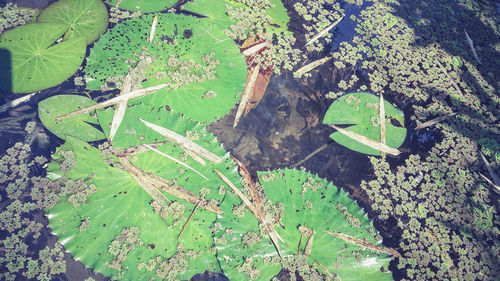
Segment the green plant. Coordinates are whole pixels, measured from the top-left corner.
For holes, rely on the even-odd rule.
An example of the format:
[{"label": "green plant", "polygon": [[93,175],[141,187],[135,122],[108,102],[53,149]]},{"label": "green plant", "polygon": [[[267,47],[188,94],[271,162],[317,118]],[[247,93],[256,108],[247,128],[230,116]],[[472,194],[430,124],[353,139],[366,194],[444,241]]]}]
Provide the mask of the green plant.
[{"label": "green plant", "polygon": [[99,124],[98,123],[97,119],[89,114],[81,115],[59,121],[57,121],[53,118],[85,106],[93,105],[95,102],[86,97],[74,95],[58,95],[41,101],[38,105],[38,115],[41,121],[47,129],[60,138],[65,139],[66,135],[78,138],[85,141],[93,141],[105,139],[105,135],[95,127]]},{"label": "green plant", "polygon": [[59,0],[44,9],[38,17],[37,22],[42,23],[59,23],[68,25],[63,38],[66,40],[77,37],[86,37],[87,44],[90,44],[99,38],[100,35],[107,29],[108,21],[108,15],[106,7],[101,0]]},{"label": "green plant", "polygon": [[190,16],[171,14],[157,14],[158,22],[152,43],[147,43],[154,15],[147,15],[121,22],[102,36],[92,49],[85,70],[88,89],[100,89],[120,87],[123,77],[128,73],[130,68],[135,68],[133,82],[135,87],[142,85],[146,87],[170,82],[171,87],[160,91],[150,96],[140,99],[140,102],[157,107],[168,105],[172,110],[184,114],[197,121],[212,121],[228,112],[237,101],[238,93],[242,91],[245,83],[246,71],[245,61],[236,44],[215,26],[209,25],[206,21]]},{"label": "green plant", "polygon": [[[158,12],[169,8],[173,6],[178,0],[168,0],[164,1],[150,0],[121,0],[118,6],[120,9],[124,9],[130,11],[140,11],[144,13]],[[116,6],[119,0],[105,0],[106,3],[112,6]]]},{"label": "green plant", "polygon": [[[323,124],[350,125],[346,128],[351,131],[376,141],[380,140],[380,125],[379,102],[380,98],[372,94],[365,92],[356,92],[345,95],[334,101],[326,113],[323,120]],[[404,126],[404,117],[403,112],[397,109],[387,101],[384,101],[385,115],[385,122],[387,141],[387,145],[394,148],[398,148],[403,142],[406,136],[406,128],[400,127],[393,125],[394,121]],[[380,151],[374,149],[354,140],[339,132],[334,132],[329,136],[338,143],[352,150],[367,154],[380,155]]]},{"label": "green plant", "polygon": [[[86,47],[86,42],[84,37],[76,37],[69,40],[54,44],[67,30],[67,26],[63,24],[51,23],[46,23],[40,24],[29,24],[17,27],[2,34],[0,38],[0,49],[4,49],[9,53],[9,57],[2,57],[2,63],[0,66],[0,79],[8,80],[12,83],[0,83],[1,90],[17,93],[23,93],[32,92],[58,85],[75,73],[82,62],[85,55]],[[10,85],[9,89],[4,88]]]},{"label": "green plant", "polygon": [[[237,196],[231,193],[227,194],[221,208],[225,213],[216,221],[216,245],[218,252],[218,258],[225,275],[231,280],[269,280],[284,267],[293,272],[298,271],[304,280],[319,280],[340,278],[342,280],[392,280],[392,276],[387,271],[390,258],[387,254],[374,251],[351,243],[329,233],[342,234],[379,245],[381,241],[367,216],[345,192],[337,188],[330,183],[304,171],[286,169],[259,173],[262,184],[262,190],[267,199],[264,204],[267,215],[275,226],[278,233],[284,240],[279,243],[282,259],[263,227]],[[242,192],[247,195],[250,191],[246,189]]]}]

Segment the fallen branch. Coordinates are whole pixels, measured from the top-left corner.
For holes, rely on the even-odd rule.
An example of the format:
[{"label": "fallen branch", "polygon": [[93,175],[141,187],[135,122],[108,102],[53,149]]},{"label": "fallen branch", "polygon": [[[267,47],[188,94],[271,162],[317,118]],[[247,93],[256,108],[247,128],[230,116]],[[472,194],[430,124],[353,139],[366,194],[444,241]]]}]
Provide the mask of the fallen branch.
[{"label": "fallen branch", "polygon": [[484,155],[481,151],[479,151],[480,155],[482,159],[482,160],[495,184],[495,185],[500,186],[500,180],[495,173],[491,167],[491,166]]},{"label": "fallen branch", "polygon": [[33,93],[29,94],[11,101],[0,106],[0,112],[3,112],[15,107],[21,104],[29,101],[36,93]]},{"label": "fallen branch", "polygon": [[155,34],[156,28],[158,21],[158,17],[156,14],[153,19],[152,26],[151,25],[150,35],[148,41],[148,43],[151,43],[153,40]]},{"label": "fallen branch", "polygon": [[270,46],[270,43],[268,42],[261,42],[263,43],[256,44],[248,48],[241,53],[245,56],[250,56],[258,52],[264,48]]},{"label": "fallen branch", "polygon": [[192,217],[199,206],[200,202],[201,204],[201,199],[195,206],[195,207],[191,213],[185,224],[184,224],[182,229],[180,233],[178,234],[177,239],[178,241],[180,237],[184,231]]},{"label": "fallen branch", "polygon": [[94,105],[88,106],[72,112],[56,117],[55,120],[59,121],[63,119],[91,112],[95,110],[107,107],[112,105],[117,104],[122,101],[128,101],[128,100],[148,95],[157,91],[169,85],[169,83],[165,83],[167,84],[163,84],[133,91],[123,95],[121,95]]},{"label": "fallen branch", "polygon": [[400,151],[398,150],[376,141],[354,132],[344,129],[332,124],[328,124],[330,126],[346,136],[358,142],[368,146],[381,152],[384,152],[394,156],[400,155]]}]

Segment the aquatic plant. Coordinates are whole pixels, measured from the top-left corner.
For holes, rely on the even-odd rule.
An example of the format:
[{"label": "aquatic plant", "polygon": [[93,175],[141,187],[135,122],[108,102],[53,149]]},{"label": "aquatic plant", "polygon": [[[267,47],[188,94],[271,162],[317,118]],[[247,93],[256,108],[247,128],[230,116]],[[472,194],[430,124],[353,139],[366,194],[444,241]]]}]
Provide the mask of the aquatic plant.
[{"label": "aquatic plant", "polygon": [[37,18],[37,23],[58,23],[67,25],[67,29],[63,38],[65,40],[78,37],[86,37],[87,45],[97,40],[102,33],[104,33],[107,28],[108,22],[108,13],[106,7],[101,0],[60,0],[55,2],[43,10]]},{"label": "aquatic plant", "polygon": [[31,23],[36,19],[35,15],[39,13],[38,9],[34,9],[18,7],[16,3],[7,3],[4,7],[0,7],[0,34],[9,29],[13,28],[17,26],[26,24]]},{"label": "aquatic plant", "polygon": [[[135,68],[132,84],[139,88],[141,84],[146,87],[166,83],[172,84],[170,88],[159,91],[153,95],[141,99],[140,102],[159,107],[167,105],[172,109],[198,121],[212,121],[228,112],[237,101],[238,92],[242,91],[245,82],[246,68],[244,59],[235,43],[216,27],[205,24],[203,20],[190,16],[171,14],[159,14],[155,34],[150,44],[148,40],[154,15],[147,15],[121,22],[104,34],[92,49],[85,68],[88,89],[120,88],[124,76],[128,73],[130,68]],[[212,110],[203,110],[208,107]]]},{"label": "aquatic plant", "polygon": [[[46,8],[38,17],[38,23],[20,26],[4,33],[0,38],[0,47],[2,51],[0,71],[0,78],[7,82],[0,85],[1,90],[17,93],[33,92],[51,87],[60,84],[76,72],[83,60],[86,50],[86,45],[94,41],[106,29],[108,21],[106,6],[99,0],[88,1],[74,0],[61,0]],[[57,41],[63,36],[64,41]]]},{"label": "aquatic plant", "polygon": [[[343,96],[333,102],[326,113],[323,119],[323,124],[349,125],[346,129],[375,141],[381,140],[380,127],[380,113],[379,102],[380,98],[370,93],[364,92],[354,92]],[[387,140],[387,146],[394,148],[398,148],[403,142],[406,136],[406,129],[403,127],[404,123],[404,117],[403,112],[397,109],[391,104],[384,100],[385,116],[385,124]],[[367,154],[380,155],[380,151],[368,146],[345,135],[337,130],[329,136],[338,143],[352,150]],[[397,122],[400,126],[392,125]]]},{"label": "aquatic plant", "polygon": [[78,138],[84,141],[95,141],[105,139],[103,132],[96,128],[99,124],[97,119],[90,114],[81,115],[71,118],[58,121],[54,118],[71,111],[76,110],[82,107],[95,104],[95,102],[84,96],[70,95],[58,95],[41,101],[38,105],[38,115],[41,121],[46,128],[61,139],[65,139],[66,136],[70,136]]},{"label": "aquatic plant", "polygon": [[[221,206],[224,215],[219,216],[215,226],[217,255],[224,273],[230,280],[269,280],[283,268],[287,269],[293,274],[296,270],[304,280],[322,280],[338,278],[342,280],[393,280],[387,269],[390,258],[385,252],[389,249],[380,246],[381,241],[367,216],[345,192],[337,188],[330,183],[304,171],[287,169],[258,173],[262,184],[261,191],[267,197],[262,201],[268,219],[276,226],[276,231],[282,239],[277,245],[273,245],[265,228],[235,194],[228,193]],[[367,248],[352,241],[365,241]],[[249,186],[245,187],[243,194],[250,194]]]},{"label": "aquatic plant", "polygon": [[[0,38],[0,48],[5,50],[9,55],[2,55],[2,63],[0,67],[0,78],[12,83],[4,83],[0,84],[1,90],[17,93],[28,93],[58,85],[75,73],[82,62],[85,55],[86,47],[86,42],[84,37],[79,37],[58,43],[53,45],[64,33],[67,29],[67,25],[52,23],[39,23],[20,26],[8,31],[4,32]],[[25,42],[31,42],[27,45]]]},{"label": "aquatic plant", "polygon": [[178,2],[177,0],[168,0],[164,1],[150,0],[105,0],[106,3],[112,6],[118,7],[118,8],[130,11],[139,11],[145,13],[157,12],[168,9]]}]

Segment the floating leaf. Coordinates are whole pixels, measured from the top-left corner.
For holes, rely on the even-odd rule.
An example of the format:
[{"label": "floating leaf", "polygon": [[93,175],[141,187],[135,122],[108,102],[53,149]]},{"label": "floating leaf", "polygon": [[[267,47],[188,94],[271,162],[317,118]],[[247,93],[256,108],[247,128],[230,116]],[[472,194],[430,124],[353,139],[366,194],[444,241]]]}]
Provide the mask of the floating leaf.
[{"label": "floating leaf", "polygon": [[245,83],[246,71],[245,61],[236,44],[226,36],[224,32],[208,22],[191,16],[171,14],[158,14],[158,22],[152,43],[147,43],[154,15],[147,15],[122,22],[106,32],[91,50],[91,54],[87,61],[86,71],[87,88],[92,89],[99,89],[109,77],[121,77],[126,75],[131,67],[135,67],[140,60],[144,61],[151,59],[150,65],[143,70],[145,74],[143,86],[147,87],[164,83],[169,83],[177,89],[163,89],[150,96],[142,98],[136,101],[158,107],[167,105],[173,110],[179,113],[184,114],[197,121],[212,121],[228,112],[236,103]]},{"label": "floating leaf", "polygon": [[37,20],[40,23],[57,23],[64,24],[68,27],[63,39],[67,40],[76,37],[86,37],[87,44],[94,42],[106,30],[108,23],[108,15],[106,6],[99,0],[60,0],[52,4],[42,11]]},{"label": "floating leaf", "polygon": [[[75,73],[82,62],[85,55],[86,46],[84,37],[76,37],[69,40],[54,44],[64,33],[67,29],[67,25],[52,23],[40,23],[20,26],[5,32],[0,39],[0,48],[8,52],[11,60],[7,63],[0,64],[0,80],[5,79],[11,79],[12,83],[0,83],[0,89],[17,93],[25,93],[32,92],[48,88],[60,84]],[[4,89],[5,85],[10,85],[12,89]]]},{"label": "floating leaf", "polygon": [[[291,267],[292,273],[300,267],[304,280],[318,280],[314,273],[316,269],[327,275],[320,267],[324,266],[330,273],[335,274],[342,280],[393,280],[389,272],[382,272],[381,268],[387,269],[390,259],[387,254],[368,250],[331,235],[322,231],[342,233],[358,239],[363,239],[375,245],[381,245],[375,238],[376,231],[364,211],[344,192],[326,181],[306,172],[289,169],[259,173],[265,194],[273,206],[279,206],[274,213],[268,210],[268,215],[277,216],[283,227],[274,227],[286,243],[279,243],[283,256],[283,264],[268,237],[262,235],[256,218],[246,209],[241,210],[241,201],[233,194],[228,194],[221,207],[225,214],[218,218],[220,225],[216,240],[219,260],[226,276],[231,280],[270,280],[284,266]],[[313,237],[304,235],[307,229],[314,233]],[[305,270],[307,263],[312,271]]]},{"label": "floating leaf", "polygon": [[[162,1],[156,0],[123,0],[119,2],[118,8],[130,11],[140,11],[144,13],[156,12],[165,10],[173,6],[178,0],[160,0]],[[106,3],[112,6],[116,6],[118,0],[105,0]]]},{"label": "floating leaf", "polygon": [[[66,174],[71,179],[85,179],[87,184],[95,184],[96,191],[75,208],[68,198],[64,198],[48,211],[49,225],[60,241],[75,258],[94,270],[114,279],[129,280],[161,280],[188,279],[195,274],[207,270],[216,272],[220,271],[214,252],[212,235],[210,228],[215,219],[215,214],[200,207],[194,213],[188,224],[185,224],[196,206],[160,190],[171,202],[157,203],[129,173],[106,164],[115,157],[104,160],[102,152],[86,143],[68,136],[64,145],[58,148],[48,168],[48,175],[53,179],[65,174],[59,168],[64,159],[63,151],[72,151],[77,165]],[[201,142],[207,144],[206,148],[220,155],[225,155],[221,164],[208,163],[205,167],[191,159],[185,159],[186,163],[203,173],[209,180],[204,179],[194,172],[152,151],[148,151],[129,157],[129,162],[138,168],[162,178],[166,181],[178,184],[193,193],[203,197],[207,200],[221,201],[223,194],[219,193],[219,187],[222,183],[213,169],[218,169],[234,182],[239,181],[239,177],[232,161],[212,134],[208,133],[203,127],[196,127]],[[183,125],[181,132],[194,131],[197,124],[182,118],[174,113],[166,111],[155,121],[164,126],[172,120],[180,119],[176,126]],[[185,153],[174,143],[167,143],[157,149],[162,152],[181,159]],[[134,246],[120,244],[120,234],[129,233],[133,229],[137,229],[137,242]],[[112,252],[118,246],[129,247],[121,262]],[[127,123],[125,119],[114,141],[119,142],[121,128]],[[173,267],[165,271],[166,266],[169,262]],[[84,231],[80,229],[86,220]],[[177,239],[185,225],[182,235]],[[109,119],[113,114],[109,111]]]},{"label": "floating leaf", "polygon": [[60,138],[65,139],[67,135],[75,137],[85,141],[94,141],[104,139],[105,135],[101,131],[97,129],[98,123],[95,117],[88,113],[59,121],[55,121],[55,117],[83,107],[95,104],[95,102],[86,97],[75,95],[57,95],[41,101],[38,106],[38,115],[44,126],[54,134]]},{"label": "floating leaf", "polygon": [[[379,97],[366,92],[357,92],[349,94],[343,96],[334,102],[327,111],[323,120],[323,124],[349,125],[345,129],[376,141],[380,140],[380,136]],[[384,102],[385,112],[386,118],[385,122],[386,126],[386,144],[390,147],[397,148],[403,143],[406,136],[406,128],[393,125],[391,121],[404,125],[404,113],[385,100]],[[379,151],[356,141],[339,132],[335,132],[329,136],[338,143],[352,150],[367,154],[380,155]]]}]

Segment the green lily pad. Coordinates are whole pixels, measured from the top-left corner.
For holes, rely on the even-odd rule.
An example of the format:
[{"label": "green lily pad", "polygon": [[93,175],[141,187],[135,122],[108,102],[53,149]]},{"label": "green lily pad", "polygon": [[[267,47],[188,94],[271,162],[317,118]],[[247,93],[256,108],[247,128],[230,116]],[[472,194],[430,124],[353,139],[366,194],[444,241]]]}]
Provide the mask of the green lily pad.
[{"label": "green lily pad", "polygon": [[[275,225],[275,229],[286,243],[279,242],[283,260],[281,260],[266,234],[260,231],[256,219],[244,208],[241,212],[238,207],[242,203],[232,194],[228,194],[221,208],[225,211],[225,215],[218,218],[219,226],[216,242],[218,257],[224,272],[230,280],[269,280],[284,267],[300,271],[305,280],[320,280],[316,270],[325,275],[318,262],[342,280],[393,280],[390,272],[381,272],[381,268],[387,269],[391,258],[386,254],[373,252],[344,241],[322,231],[338,232],[369,241],[377,246],[381,244],[375,237],[376,231],[364,211],[343,191],[330,183],[307,172],[287,169],[258,173],[266,196],[274,206],[279,206],[277,213],[283,228]],[[309,257],[303,254],[310,238],[304,235],[301,242],[300,226],[315,231]],[[297,254],[300,248],[301,254]]]},{"label": "green lily pad", "polygon": [[[334,101],[326,113],[323,122],[324,124],[347,125],[346,129],[364,136],[376,141],[380,141],[379,108],[379,102],[380,98],[368,92],[356,92],[345,95]],[[386,125],[386,144],[393,148],[398,148],[404,142],[406,135],[406,128],[393,125],[392,123],[398,123],[404,126],[404,113],[385,100],[384,106],[386,117],[385,121]],[[367,154],[376,155],[380,155],[379,151],[358,142],[338,132],[334,132],[329,136],[338,143],[352,150]]]},{"label": "green lily pad", "polygon": [[85,70],[88,89],[99,89],[109,77],[123,77],[141,61],[144,61],[153,56],[152,63],[143,71],[146,80],[141,84],[146,87],[167,83],[175,85],[174,89],[167,87],[153,94],[137,100],[135,103],[143,103],[156,107],[168,105],[173,111],[183,114],[196,121],[212,121],[228,112],[237,102],[246,82],[246,62],[237,45],[225,35],[223,31],[205,21],[189,16],[170,14],[158,14],[158,22],[152,44],[147,43],[154,15],[147,15],[122,22],[106,32],[92,49]]},{"label": "green lily pad", "polygon": [[[173,6],[178,0],[161,0],[163,1],[155,0],[123,0],[118,7],[125,10],[132,11],[140,11],[144,13],[159,12],[167,9]],[[106,3],[112,6],[116,6],[117,0],[105,0]]]},{"label": "green lily pad", "polygon": [[[15,93],[24,93],[33,92],[55,86],[61,83],[73,75],[81,64],[85,55],[86,47],[86,42],[84,37],[76,37],[69,40],[54,44],[64,33],[67,29],[66,25],[53,23],[49,23],[37,24],[39,23],[20,26],[5,32],[0,39],[0,49],[9,53],[10,62],[0,64],[0,80],[10,79],[12,83],[0,83],[0,89],[6,91],[11,91]],[[11,86],[6,90],[5,85]]]},{"label": "green lily pad", "polygon": [[97,129],[98,123],[97,119],[90,114],[84,114],[61,120],[56,122],[55,118],[62,115],[79,109],[83,107],[95,104],[95,102],[86,97],[75,95],[57,95],[41,101],[38,106],[38,115],[43,124],[47,129],[60,138],[64,139],[68,136],[72,136],[84,141],[94,141],[106,138],[103,132]]},{"label": "green lily pad", "polygon": [[77,37],[86,37],[87,45],[98,39],[101,34],[105,32],[108,24],[108,15],[106,6],[99,0],[60,0],[52,4],[42,11],[37,20],[40,23],[56,23],[65,24],[68,28],[64,36],[65,41],[66,40]]},{"label": "green lily pad", "polygon": [[[206,270],[220,272],[213,246],[213,235],[210,228],[217,217],[214,213],[198,207],[178,241],[177,237],[196,206],[161,191],[169,199],[168,208],[154,211],[155,201],[136,181],[128,172],[113,166],[117,166],[115,156],[104,160],[102,152],[77,138],[67,137],[65,144],[57,149],[48,168],[48,176],[54,179],[64,175],[74,180],[85,180],[86,185],[95,184],[95,191],[76,207],[71,196],[65,197],[47,212],[49,219],[49,225],[60,241],[73,256],[87,266],[113,279],[128,280],[166,280],[189,279],[195,274]],[[144,152],[128,158],[132,164],[150,173],[154,173],[168,181],[179,185],[198,195],[208,192],[204,198],[208,200],[222,201],[223,194],[219,192],[219,187],[223,184],[213,169],[219,170],[234,182],[238,182],[240,178],[232,160],[212,134],[201,130],[196,130],[204,147],[224,159],[221,164],[207,163],[205,167],[190,158],[182,160],[203,174],[208,180],[204,179],[194,172],[152,151]],[[176,144],[168,143],[157,149],[177,159],[183,159],[185,153]],[[68,151],[72,152],[76,164],[66,175],[61,169]],[[154,120],[156,124],[167,127],[176,113],[166,112],[160,117]],[[185,119],[179,122],[185,125],[179,133],[183,134],[189,130],[194,131],[196,124]],[[110,160],[116,163],[112,166],[107,164]],[[125,233],[129,239],[124,238]]]}]

